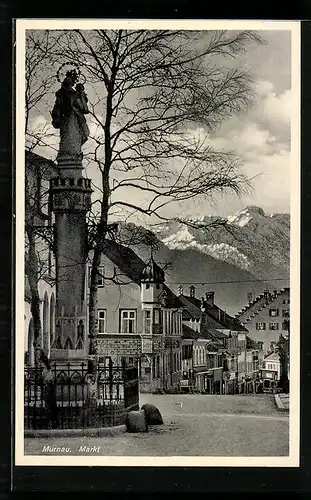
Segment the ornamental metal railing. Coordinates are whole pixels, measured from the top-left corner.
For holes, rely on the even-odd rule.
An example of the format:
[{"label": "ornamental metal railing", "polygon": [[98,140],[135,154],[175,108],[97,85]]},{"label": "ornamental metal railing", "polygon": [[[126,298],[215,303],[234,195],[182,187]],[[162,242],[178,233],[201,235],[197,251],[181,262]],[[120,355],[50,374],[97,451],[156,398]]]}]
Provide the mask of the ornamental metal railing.
[{"label": "ornamental metal railing", "polygon": [[138,372],[136,367],[114,366],[110,363],[108,367],[98,363],[97,367],[95,384],[90,384],[86,363],[75,365],[69,363],[62,365],[54,363],[49,371],[41,367],[25,367],[24,390],[24,429],[74,428],[107,427],[120,425],[125,423],[126,414],[131,410],[139,408],[139,391]]}]

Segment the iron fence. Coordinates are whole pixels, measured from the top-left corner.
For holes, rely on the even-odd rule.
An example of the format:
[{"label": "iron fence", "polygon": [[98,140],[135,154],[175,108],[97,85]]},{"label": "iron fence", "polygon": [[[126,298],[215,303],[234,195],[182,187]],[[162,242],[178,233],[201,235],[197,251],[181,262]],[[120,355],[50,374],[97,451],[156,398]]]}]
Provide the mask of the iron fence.
[{"label": "iron fence", "polygon": [[94,392],[91,398],[92,388],[88,380],[87,364],[82,363],[78,366],[74,366],[69,363],[65,366],[61,366],[55,363],[49,371],[42,368],[25,367],[24,402],[24,423],[25,429],[71,428],[108,427],[124,424],[127,412],[139,408],[139,396],[138,373],[137,368],[123,366],[107,366],[97,365],[97,377]]}]

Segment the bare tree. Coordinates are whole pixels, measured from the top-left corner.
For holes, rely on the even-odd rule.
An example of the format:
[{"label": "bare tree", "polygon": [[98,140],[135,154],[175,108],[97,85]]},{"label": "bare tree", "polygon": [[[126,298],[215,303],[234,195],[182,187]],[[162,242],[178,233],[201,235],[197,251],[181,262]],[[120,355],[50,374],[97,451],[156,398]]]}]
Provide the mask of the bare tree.
[{"label": "bare tree", "polygon": [[[48,201],[48,188],[43,181],[49,179],[49,164],[41,165],[39,173],[36,157],[31,153],[39,146],[47,147],[50,133],[46,124],[33,126],[31,118],[37,114],[37,105],[47,98],[55,81],[49,69],[53,67],[53,48],[56,42],[52,34],[48,31],[40,32],[31,32],[27,37],[25,68],[25,132],[26,144],[25,167],[25,270],[29,285],[31,301],[31,311],[33,319],[35,346],[42,335],[42,327],[40,313],[40,299],[38,285],[39,281],[50,274],[51,263],[47,244],[51,244],[49,231],[49,227],[44,228],[46,221],[43,213],[47,207]],[[47,62],[49,58],[49,65],[47,71]]]},{"label": "bare tree", "polygon": [[[97,167],[100,180],[95,186],[97,197],[90,215],[89,225],[92,254],[89,307],[89,333],[92,338],[96,333],[97,281],[104,243],[109,234],[110,220],[128,220],[134,213],[149,218],[152,224],[172,219],[168,212],[170,205],[230,191],[240,194],[250,186],[248,180],[242,173],[240,161],[233,152],[213,150],[208,138],[225,120],[249,108],[253,103],[252,81],[247,68],[237,68],[239,55],[248,49],[250,45],[264,42],[254,31],[195,31],[123,30],[71,30],[52,32],[57,42],[52,48],[53,57],[79,65],[86,76],[92,120],[92,138],[85,147],[85,162],[93,168]],[[184,219],[173,217],[177,221],[184,223]]]}]

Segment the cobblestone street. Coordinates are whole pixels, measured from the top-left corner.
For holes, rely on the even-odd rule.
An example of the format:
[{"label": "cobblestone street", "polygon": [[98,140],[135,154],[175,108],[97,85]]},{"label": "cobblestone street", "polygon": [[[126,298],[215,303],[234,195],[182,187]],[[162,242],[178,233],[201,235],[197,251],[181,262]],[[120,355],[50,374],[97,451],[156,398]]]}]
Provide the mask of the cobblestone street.
[{"label": "cobblestone street", "polygon": [[289,452],[289,415],[278,411],[272,395],[211,396],[205,395],[158,395],[142,394],[140,398],[141,405],[147,402],[154,404],[160,409],[164,420],[164,426],[150,427],[149,433],[139,434],[122,434],[111,437],[92,438],[88,437],[25,439],[25,453],[32,455],[43,454],[42,450],[44,445],[69,447],[71,455],[87,454],[79,451],[80,446],[101,447],[93,454],[107,456],[252,456],[287,456]]}]

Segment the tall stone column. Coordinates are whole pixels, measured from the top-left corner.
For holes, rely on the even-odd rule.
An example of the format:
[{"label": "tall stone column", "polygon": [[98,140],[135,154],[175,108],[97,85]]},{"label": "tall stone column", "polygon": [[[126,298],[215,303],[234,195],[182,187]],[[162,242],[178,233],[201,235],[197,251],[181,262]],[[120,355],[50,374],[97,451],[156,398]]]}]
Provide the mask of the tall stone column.
[{"label": "tall stone column", "polygon": [[75,362],[86,361],[88,352],[87,337],[87,321],[85,279],[87,256],[88,251],[86,215],[91,205],[91,181],[82,176],[82,162],[80,158],[58,158],[59,176],[51,180],[50,188],[52,209],[55,215],[55,230],[54,239],[56,263],[56,294],[57,298],[55,324],[55,339],[51,349],[51,358],[58,361]]},{"label": "tall stone column", "polygon": [[91,189],[90,180],[83,177],[82,161],[83,155],[81,149],[82,145],[88,140],[89,132],[85,116],[89,112],[87,104],[88,100],[84,90],[84,86],[79,82],[80,72],[76,67],[66,72],[62,81],[60,79],[61,70],[66,64],[58,70],[57,77],[61,84],[61,88],[57,91],[54,107],[51,114],[53,127],[59,130],[60,134],[59,152],[57,157],[58,171],[58,176],[50,181],[51,208],[55,215],[55,228],[54,241],[56,261],[56,299],[55,332],[54,342],[51,347],[51,359],[60,362],[71,363],[84,361],[86,363],[88,355],[88,345],[85,279],[88,249],[86,215],[91,205]]}]

